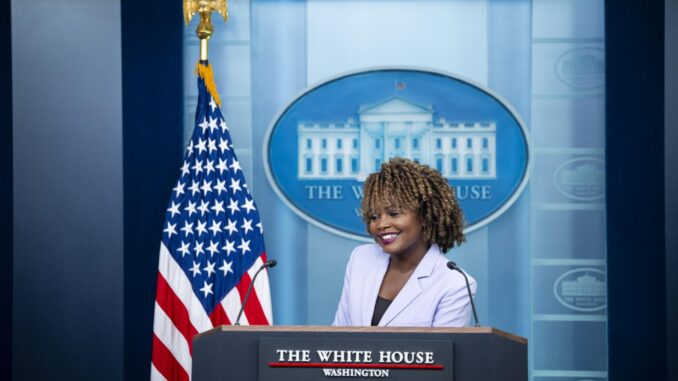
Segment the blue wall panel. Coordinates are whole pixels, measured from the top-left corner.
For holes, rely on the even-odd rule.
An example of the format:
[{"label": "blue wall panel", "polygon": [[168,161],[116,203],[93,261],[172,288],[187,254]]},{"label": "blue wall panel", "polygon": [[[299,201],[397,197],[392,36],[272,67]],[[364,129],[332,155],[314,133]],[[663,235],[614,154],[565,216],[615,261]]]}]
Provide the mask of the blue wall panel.
[{"label": "blue wall panel", "polygon": [[120,23],[120,2],[102,1],[36,2],[12,1],[13,149],[14,201],[13,368],[15,380],[56,379],[83,379],[118,380],[122,378],[123,243],[122,238],[122,137]]},{"label": "blue wall panel", "polygon": [[[532,192],[530,185],[517,202],[501,217],[488,226],[489,266],[489,308],[483,324],[498,327],[522,336],[528,337],[530,333],[529,312],[530,276],[525,271],[529,266],[529,227],[530,223],[529,202]],[[530,39],[531,1],[489,1],[488,6],[488,86],[509,101],[523,119],[531,136],[532,132],[530,116],[531,104],[530,100],[531,72],[531,46]]]},{"label": "blue wall panel", "polygon": [[306,224],[286,207],[269,186],[264,173],[260,146],[266,130],[275,115],[289,99],[306,87],[306,1],[255,1],[251,4],[252,36],[252,99],[256,100],[252,105],[252,147],[254,168],[253,175],[253,193],[258,203],[265,229],[265,237],[269,256],[280,261],[279,266],[270,272],[274,317],[275,324],[302,324],[306,322],[308,310],[306,251]]}]

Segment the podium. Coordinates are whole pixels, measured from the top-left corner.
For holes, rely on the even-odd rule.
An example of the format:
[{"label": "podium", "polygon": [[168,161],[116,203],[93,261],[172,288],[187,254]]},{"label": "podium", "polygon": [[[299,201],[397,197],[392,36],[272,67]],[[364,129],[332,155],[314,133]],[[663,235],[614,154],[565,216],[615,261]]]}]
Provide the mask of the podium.
[{"label": "podium", "polygon": [[381,378],[392,380],[425,380],[470,381],[527,380],[527,340],[491,327],[465,328],[344,327],[314,326],[221,326],[195,336],[193,344],[192,381],[219,380],[237,380],[260,381],[368,379]]}]

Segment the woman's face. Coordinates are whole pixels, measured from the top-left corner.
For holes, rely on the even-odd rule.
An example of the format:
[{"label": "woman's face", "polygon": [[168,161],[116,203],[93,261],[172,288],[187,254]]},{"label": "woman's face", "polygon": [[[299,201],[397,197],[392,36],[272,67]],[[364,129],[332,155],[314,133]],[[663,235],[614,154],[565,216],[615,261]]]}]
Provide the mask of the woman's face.
[{"label": "woman's face", "polygon": [[421,250],[425,253],[429,246],[425,240],[423,233],[423,228],[420,216],[415,211],[391,207],[387,207],[370,215],[369,224],[369,231],[379,245],[383,248],[384,252],[394,255],[408,256]]}]

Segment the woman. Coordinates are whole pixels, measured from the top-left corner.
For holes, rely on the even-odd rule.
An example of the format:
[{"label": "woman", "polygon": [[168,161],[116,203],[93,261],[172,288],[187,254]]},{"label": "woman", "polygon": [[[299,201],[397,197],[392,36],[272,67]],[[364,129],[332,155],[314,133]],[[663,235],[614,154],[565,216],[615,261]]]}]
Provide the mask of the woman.
[{"label": "woman", "polygon": [[[439,173],[429,167],[407,159],[395,158],[381,165],[380,172],[371,174],[365,182],[361,207],[368,231],[377,244],[361,245],[354,250],[347,266],[342,295],[333,324],[343,326],[465,326],[469,323],[471,309],[465,282],[461,274],[448,268],[444,253],[464,241],[463,228],[463,216],[453,189]],[[472,293],[476,290],[476,281],[469,277]]]}]

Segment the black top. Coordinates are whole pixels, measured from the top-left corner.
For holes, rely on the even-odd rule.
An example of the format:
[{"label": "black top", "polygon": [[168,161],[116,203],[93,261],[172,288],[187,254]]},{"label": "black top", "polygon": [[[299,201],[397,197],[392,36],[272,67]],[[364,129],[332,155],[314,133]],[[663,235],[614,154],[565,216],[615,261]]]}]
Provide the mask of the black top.
[{"label": "black top", "polygon": [[383,315],[388,308],[392,302],[392,300],[385,299],[378,296],[375,305],[373,316],[371,322],[371,326],[377,326]]}]

